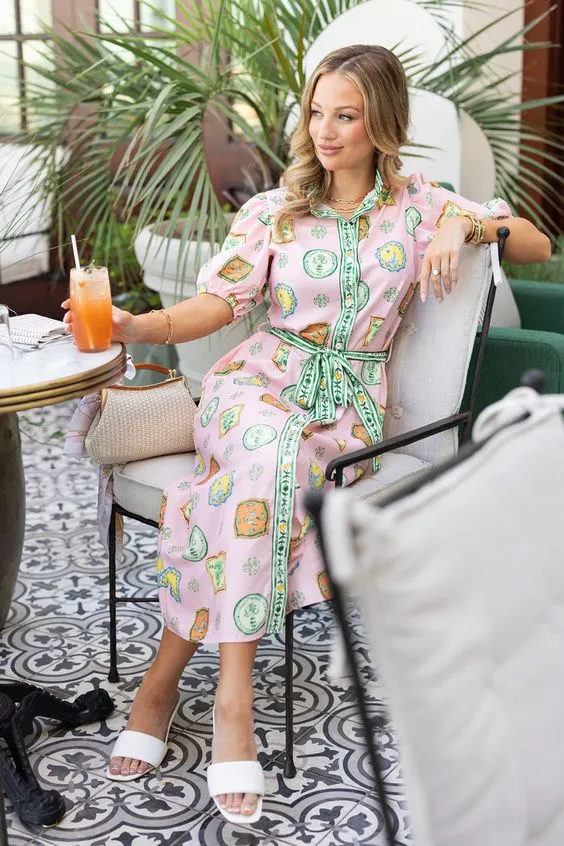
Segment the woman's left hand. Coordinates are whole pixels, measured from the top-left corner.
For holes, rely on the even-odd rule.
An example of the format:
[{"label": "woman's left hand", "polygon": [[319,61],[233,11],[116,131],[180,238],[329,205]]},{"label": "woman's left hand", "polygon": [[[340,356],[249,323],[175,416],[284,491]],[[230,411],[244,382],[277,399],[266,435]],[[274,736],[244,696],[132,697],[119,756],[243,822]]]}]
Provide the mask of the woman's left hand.
[{"label": "woman's left hand", "polygon": [[432,284],[435,296],[439,301],[443,301],[443,286],[445,292],[449,294],[458,281],[458,268],[460,251],[470,231],[472,224],[467,217],[452,217],[445,220],[427,249],[423,261],[420,277],[420,294],[422,301],[426,300],[429,290],[429,281]]}]

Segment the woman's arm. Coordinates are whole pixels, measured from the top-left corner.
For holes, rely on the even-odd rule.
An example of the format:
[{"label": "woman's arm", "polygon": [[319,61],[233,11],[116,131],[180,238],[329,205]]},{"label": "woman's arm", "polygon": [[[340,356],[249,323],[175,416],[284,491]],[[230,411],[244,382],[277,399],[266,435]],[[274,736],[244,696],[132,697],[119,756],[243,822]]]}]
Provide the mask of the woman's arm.
[{"label": "woman's arm", "polygon": [[[511,217],[504,219],[481,219],[484,226],[484,242],[489,243],[497,241],[497,232],[499,228],[505,226],[510,230],[510,236],[505,243],[504,258],[515,264],[522,264],[546,261],[551,257],[551,244],[550,239],[536,228],[529,220],[517,217]],[[465,238],[471,230],[471,222],[466,218]]]},{"label": "woman's arm", "polygon": [[179,343],[195,340],[206,336],[218,330],[233,320],[233,310],[226,300],[216,295],[204,293],[166,308],[171,324],[167,320],[165,315],[160,311],[134,316],[133,329],[137,343],[145,343],[162,344],[171,333],[170,342]]},{"label": "woman's arm", "polygon": [[[125,343],[139,343],[162,344],[167,340],[176,343],[198,339],[214,332],[233,320],[233,310],[226,300],[216,295],[204,293],[183,301],[166,309],[171,323],[160,310],[145,314],[136,315],[112,306],[112,340]],[[72,332],[72,317],[70,310],[64,315],[64,321],[67,325],[67,331]],[[70,298],[61,304],[64,309],[70,309]]]},{"label": "woman's arm", "polygon": [[[452,216],[444,220],[424,254],[420,278],[420,298],[425,301],[431,284],[437,299],[442,300],[444,291],[448,294],[457,283],[460,251],[466,239],[472,232],[472,222],[467,216]],[[484,228],[483,242],[490,243],[498,241],[497,231],[502,226],[508,227],[510,234],[505,245],[504,258],[515,263],[529,263],[545,261],[551,257],[551,243],[548,237],[542,233],[528,220],[514,217],[493,219],[480,218]],[[440,271],[433,274],[433,269]]]}]

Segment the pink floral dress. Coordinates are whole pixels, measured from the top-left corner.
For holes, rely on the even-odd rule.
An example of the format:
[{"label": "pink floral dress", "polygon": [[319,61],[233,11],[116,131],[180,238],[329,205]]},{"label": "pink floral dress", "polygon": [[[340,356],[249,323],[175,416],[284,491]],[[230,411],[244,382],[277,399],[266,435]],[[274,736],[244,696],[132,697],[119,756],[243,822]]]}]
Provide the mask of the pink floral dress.
[{"label": "pink floral dress", "polygon": [[[442,217],[456,214],[461,206],[492,218],[511,215],[506,203],[496,200],[481,207],[413,174],[404,189],[388,189],[378,174],[376,184],[350,220],[323,206],[286,226],[279,237],[272,230],[272,220],[286,197],[282,188],[256,195],[241,208],[220,253],[201,269],[197,289],[226,299],[238,319],[268,296],[270,322],[219,361],[205,377],[195,425],[196,460],[193,475],[170,485],[163,499],[157,567],[161,606],[166,626],[184,638],[195,642],[230,642],[250,640],[282,629],[287,611],[328,599],[331,592],[301,494],[323,488],[325,468],[332,458],[381,440],[386,397],[385,363],[394,336],[416,288],[422,257]],[[354,466],[345,481],[349,484],[379,466],[368,462]]]}]

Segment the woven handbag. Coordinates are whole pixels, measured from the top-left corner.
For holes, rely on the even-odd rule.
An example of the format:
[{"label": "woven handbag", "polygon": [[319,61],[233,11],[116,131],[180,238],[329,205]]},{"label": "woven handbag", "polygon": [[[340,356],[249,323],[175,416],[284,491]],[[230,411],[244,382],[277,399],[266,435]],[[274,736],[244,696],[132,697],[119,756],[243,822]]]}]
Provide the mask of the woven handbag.
[{"label": "woven handbag", "polygon": [[194,447],[193,435],[196,406],[183,376],[176,376],[176,371],[152,364],[137,364],[136,368],[156,371],[168,375],[164,381],[146,386],[131,386],[117,385],[102,389],[100,410],[94,418],[85,439],[85,451],[96,463],[115,465],[162,455],[192,451]]}]

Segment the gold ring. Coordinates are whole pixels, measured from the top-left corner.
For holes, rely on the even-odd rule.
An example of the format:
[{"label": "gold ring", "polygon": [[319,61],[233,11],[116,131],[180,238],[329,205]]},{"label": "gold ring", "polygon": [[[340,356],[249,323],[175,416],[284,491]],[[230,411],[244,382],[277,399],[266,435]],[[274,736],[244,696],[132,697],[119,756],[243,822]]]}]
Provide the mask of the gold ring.
[{"label": "gold ring", "polygon": [[432,270],[432,274],[435,278],[436,277],[440,275],[440,270],[437,268],[433,268]]}]

